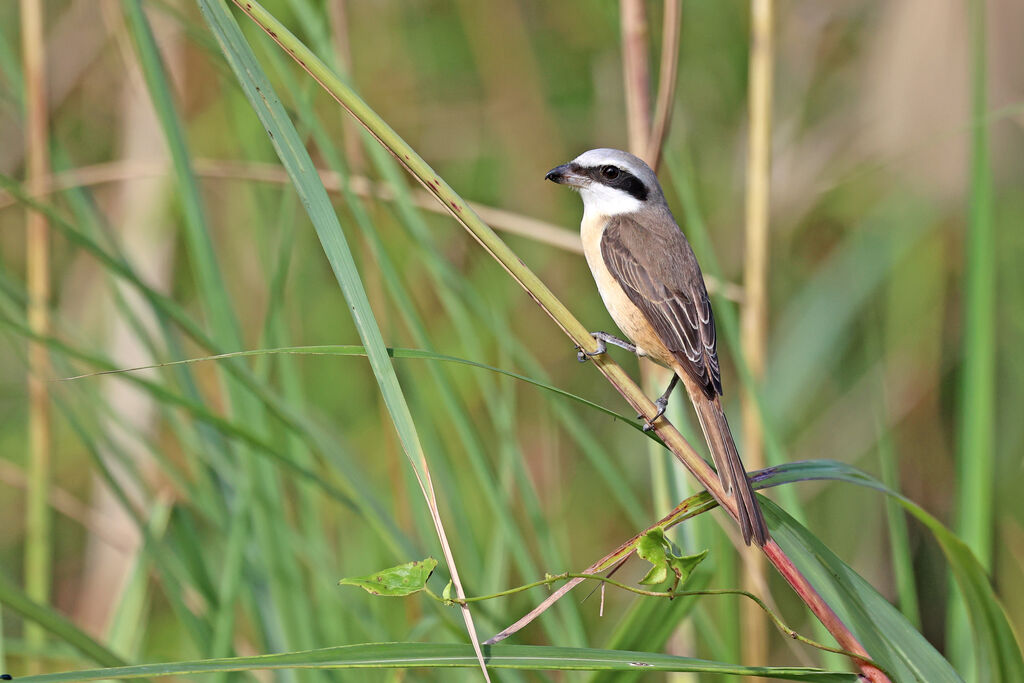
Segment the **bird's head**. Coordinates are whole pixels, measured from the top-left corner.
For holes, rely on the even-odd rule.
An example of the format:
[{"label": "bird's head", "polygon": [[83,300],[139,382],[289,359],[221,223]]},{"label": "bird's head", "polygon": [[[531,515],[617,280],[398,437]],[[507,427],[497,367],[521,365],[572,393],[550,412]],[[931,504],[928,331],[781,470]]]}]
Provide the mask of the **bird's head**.
[{"label": "bird's head", "polygon": [[608,216],[638,212],[646,207],[663,205],[665,201],[662,191],[654,172],[644,161],[633,155],[617,149],[599,148],[585,152],[566,164],[557,167],[548,172],[544,178],[553,182],[566,185],[580,192],[586,212]]}]

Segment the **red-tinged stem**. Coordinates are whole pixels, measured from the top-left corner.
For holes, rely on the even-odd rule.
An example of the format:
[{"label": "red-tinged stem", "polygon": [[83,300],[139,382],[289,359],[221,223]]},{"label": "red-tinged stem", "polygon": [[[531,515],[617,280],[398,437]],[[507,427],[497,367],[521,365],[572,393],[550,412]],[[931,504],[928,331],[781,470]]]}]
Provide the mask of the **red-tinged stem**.
[{"label": "red-tinged stem", "polygon": [[[774,539],[770,539],[762,548],[765,555],[815,615],[835,638],[842,649],[863,656],[866,660],[870,660],[870,656],[853,634],[849,630],[834,611],[795,566]],[[890,683],[888,676],[867,661],[859,661],[858,665],[863,676],[873,683]]]}]

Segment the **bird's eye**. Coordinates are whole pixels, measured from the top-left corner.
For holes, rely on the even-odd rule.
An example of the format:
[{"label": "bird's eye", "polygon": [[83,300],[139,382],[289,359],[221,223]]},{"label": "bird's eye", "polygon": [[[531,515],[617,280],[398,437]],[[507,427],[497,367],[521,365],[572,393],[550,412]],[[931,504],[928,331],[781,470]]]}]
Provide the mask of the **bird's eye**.
[{"label": "bird's eye", "polygon": [[612,165],[606,165],[601,168],[600,171],[602,175],[605,179],[612,180],[616,179],[620,175],[620,170],[616,167]]}]

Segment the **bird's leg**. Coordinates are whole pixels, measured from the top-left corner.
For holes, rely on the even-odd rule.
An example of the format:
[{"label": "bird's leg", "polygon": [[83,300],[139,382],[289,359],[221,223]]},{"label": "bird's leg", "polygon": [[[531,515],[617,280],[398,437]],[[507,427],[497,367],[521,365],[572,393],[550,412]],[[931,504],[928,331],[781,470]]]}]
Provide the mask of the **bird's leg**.
[{"label": "bird's leg", "polygon": [[585,362],[588,358],[598,356],[607,352],[607,344],[618,346],[632,353],[636,353],[636,346],[607,333],[600,331],[590,333],[593,338],[598,341],[598,346],[597,350],[593,352],[589,352],[582,349],[578,349],[577,358],[579,362]]},{"label": "bird's leg", "polygon": [[[679,376],[674,373],[672,379],[668,387],[662,395],[655,401],[655,405],[659,408],[653,419],[646,420],[642,431],[648,431],[652,429],[655,423],[666,411],[669,399],[679,380]],[[643,416],[638,414],[638,418]]]}]

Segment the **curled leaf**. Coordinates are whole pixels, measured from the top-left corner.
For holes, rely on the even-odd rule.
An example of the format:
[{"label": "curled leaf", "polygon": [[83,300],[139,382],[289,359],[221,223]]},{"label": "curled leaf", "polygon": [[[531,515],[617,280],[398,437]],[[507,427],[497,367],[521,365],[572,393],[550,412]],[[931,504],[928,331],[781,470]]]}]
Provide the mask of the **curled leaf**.
[{"label": "curled leaf", "polygon": [[669,591],[675,591],[681,585],[685,584],[692,573],[708,554],[707,550],[694,555],[683,555],[678,547],[665,537],[663,529],[657,528],[650,531],[641,538],[636,547],[637,555],[653,565],[646,576],[639,583],[643,585],[662,585],[671,577],[673,582]]},{"label": "curled leaf", "polygon": [[360,587],[373,595],[390,596],[407,596],[423,590],[430,576],[437,565],[437,560],[431,557],[422,560],[410,562],[382,570],[367,576],[344,578],[339,581],[339,585],[350,585]]}]

